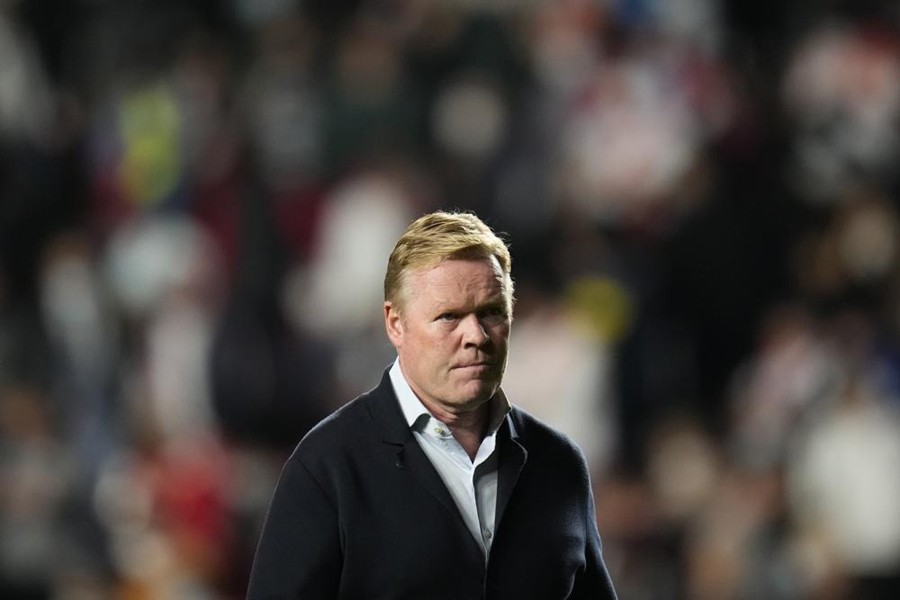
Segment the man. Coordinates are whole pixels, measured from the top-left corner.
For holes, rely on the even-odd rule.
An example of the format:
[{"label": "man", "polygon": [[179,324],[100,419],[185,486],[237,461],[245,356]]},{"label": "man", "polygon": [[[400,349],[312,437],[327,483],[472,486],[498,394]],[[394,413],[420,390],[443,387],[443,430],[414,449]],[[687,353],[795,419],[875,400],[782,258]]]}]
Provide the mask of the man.
[{"label": "man", "polygon": [[384,319],[388,337],[399,355],[378,386],[338,410],[306,435],[283,468],[260,540],[251,575],[248,598],[466,600],[473,599],[550,600],[566,598],[615,599],[615,593],[602,557],[588,472],[582,453],[569,440],[510,404],[499,386],[506,366],[513,302],[510,255],[505,244],[475,215],[437,212],[415,220],[397,243],[389,259],[385,281]]}]

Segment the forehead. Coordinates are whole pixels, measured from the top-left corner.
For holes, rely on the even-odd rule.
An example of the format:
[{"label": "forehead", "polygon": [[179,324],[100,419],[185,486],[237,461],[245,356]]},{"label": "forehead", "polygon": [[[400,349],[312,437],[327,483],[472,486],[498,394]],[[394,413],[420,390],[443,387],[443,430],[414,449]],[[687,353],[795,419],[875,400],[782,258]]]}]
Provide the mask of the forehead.
[{"label": "forehead", "polygon": [[426,300],[432,303],[471,301],[489,301],[506,296],[506,280],[497,259],[493,256],[479,259],[447,259],[433,265],[408,272],[407,291],[410,298]]}]

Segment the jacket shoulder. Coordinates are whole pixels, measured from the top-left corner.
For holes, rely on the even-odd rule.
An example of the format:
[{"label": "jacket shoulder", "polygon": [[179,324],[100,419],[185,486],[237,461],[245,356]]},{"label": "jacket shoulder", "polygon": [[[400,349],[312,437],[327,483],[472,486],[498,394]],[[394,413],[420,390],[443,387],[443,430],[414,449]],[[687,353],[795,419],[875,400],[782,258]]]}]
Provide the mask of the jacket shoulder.
[{"label": "jacket shoulder", "polygon": [[363,428],[366,415],[365,403],[372,391],[360,395],[341,406],[316,424],[305,434],[297,445],[297,450],[302,450],[308,448],[322,448],[339,442],[345,434]]},{"label": "jacket shoulder", "polygon": [[537,450],[558,457],[568,457],[582,463],[586,462],[583,452],[577,444],[569,437],[551,425],[543,421],[521,408],[513,406],[509,416],[515,430],[515,434],[528,450]]}]

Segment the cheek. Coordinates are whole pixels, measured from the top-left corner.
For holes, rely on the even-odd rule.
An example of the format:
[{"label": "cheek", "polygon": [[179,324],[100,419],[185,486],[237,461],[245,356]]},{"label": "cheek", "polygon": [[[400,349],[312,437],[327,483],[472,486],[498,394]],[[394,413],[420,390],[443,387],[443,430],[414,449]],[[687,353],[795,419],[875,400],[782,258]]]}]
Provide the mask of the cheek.
[{"label": "cheek", "polygon": [[447,362],[444,357],[445,354],[442,343],[438,336],[432,336],[422,335],[418,340],[412,352],[415,360],[421,365],[423,369],[430,371],[439,371],[443,363]]},{"label": "cheek", "polygon": [[509,340],[510,328],[508,324],[500,325],[492,329],[492,338],[494,343],[499,346],[506,347]]}]

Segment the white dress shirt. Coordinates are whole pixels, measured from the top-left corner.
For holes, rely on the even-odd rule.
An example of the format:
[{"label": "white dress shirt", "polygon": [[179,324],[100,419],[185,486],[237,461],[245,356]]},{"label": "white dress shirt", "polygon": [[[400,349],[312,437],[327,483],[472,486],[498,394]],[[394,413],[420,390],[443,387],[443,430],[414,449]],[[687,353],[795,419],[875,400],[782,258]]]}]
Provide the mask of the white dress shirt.
[{"label": "white dress shirt", "polygon": [[487,556],[490,549],[494,533],[497,495],[498,467],[496,448],[496,432],[511,407],[501,390],[490,401],[490,422],[488,431],[473,460],[453,436],[448,426],[432,416],[412,390],[401,371],[399,358],[393,365],[389,373],[393,387],[403,413],[418,443],[442,479],[454,500],[468,528]]}]

